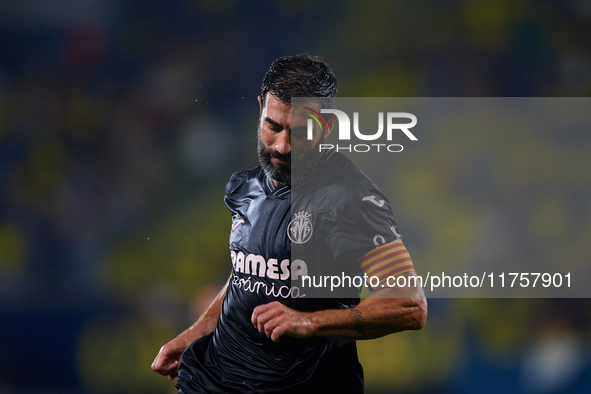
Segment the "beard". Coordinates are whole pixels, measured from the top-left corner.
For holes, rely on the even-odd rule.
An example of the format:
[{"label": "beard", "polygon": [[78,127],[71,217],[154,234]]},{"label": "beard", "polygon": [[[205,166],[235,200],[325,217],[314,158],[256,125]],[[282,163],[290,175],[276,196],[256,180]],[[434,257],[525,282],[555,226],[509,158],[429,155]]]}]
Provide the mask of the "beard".
[{"label": "beard", "polygon": [[[312,147],[299,156],[295,156],[292,161],[291,152],[284,155],[275,150],[267,149],[262,142],[260,136],[260,125],[257,134],[258,156],[260,164],[266,176],[282,185],[291,185],[300,182],[314,172],[322,160],[322,156],[319,150],[320,144],[324,143],[325,139],[322,134],[318,142]],[[275,165],[270,159],[275,158],[291,162],[292,168],[282,164]],[[293,168],[297,169],[292,173]]]}]

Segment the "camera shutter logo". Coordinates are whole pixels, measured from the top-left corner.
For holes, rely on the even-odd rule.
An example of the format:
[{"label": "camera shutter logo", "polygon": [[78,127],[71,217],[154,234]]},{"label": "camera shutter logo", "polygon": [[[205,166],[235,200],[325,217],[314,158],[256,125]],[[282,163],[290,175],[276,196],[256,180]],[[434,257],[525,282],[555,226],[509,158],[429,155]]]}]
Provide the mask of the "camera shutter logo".
[{"label": "camera shutter logo", "polygon": [[303,244],[310,240],[313,231],[312,224],[309,218],[312,215],[303,211],[298,212],[300,213],[295,213],[294,218],[289,224],[287,228],[288,236],[293,243],[299,244]]},{"label": "camera shutter logo", "polygon": [[[323,116],[318,112],[313,109],[308,107],[303,108],[311,112],[303,112],[313,118],[319,126],[321,131],[327,131],[328,127],[327,123]],[[313,126],[312,119],[309,119],[307,126],[307,136],[308,140],[313,140]],[[324,124],[324,129],[322,128]]]}]

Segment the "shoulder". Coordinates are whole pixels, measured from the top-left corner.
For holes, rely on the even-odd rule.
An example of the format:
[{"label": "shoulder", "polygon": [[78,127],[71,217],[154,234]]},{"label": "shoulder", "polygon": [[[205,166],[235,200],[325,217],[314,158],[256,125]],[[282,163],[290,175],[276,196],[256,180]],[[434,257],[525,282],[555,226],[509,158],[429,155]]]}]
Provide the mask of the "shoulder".
[{"label": "shoulder", "polygon": [[344,178],[346,182],[352,186],[356,186],[375,187],[375,186],[371,179],[351,160],[341,153],[335,152],[337,153],[333,154],[329,160],[334,160],[333,167],[340,170],[340,175]]},{"label": "shoulder", "polygon": [[371,179],[349,159],[341,153],[335,152],[327,161],[322,176],[325,179],[330,181],[324,183],[329,191],[329,193],[335,197],[339,196],[341,200],[349,202],[361,202],[364,197],[374,195],[378,196],[382,198],[384,195]]},{"label": "shoulder", "polygon": [[261,174],[262,168],[258,166],[252,169],[238,171],[232,174],[226,186],[226,195],[230,195],[234,193],[242,187],[247,186],[254,186],[253,184],[259,185],[261,181]]}]

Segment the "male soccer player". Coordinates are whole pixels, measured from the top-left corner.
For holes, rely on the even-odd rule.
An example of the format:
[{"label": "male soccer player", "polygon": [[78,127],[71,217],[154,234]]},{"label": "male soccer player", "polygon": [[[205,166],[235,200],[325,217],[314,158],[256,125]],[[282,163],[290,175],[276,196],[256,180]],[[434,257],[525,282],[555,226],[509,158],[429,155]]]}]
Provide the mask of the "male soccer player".
[{"label": "male soccer player", "polygon": [[[318,110],[333,106],[337,88],[336,79],[327,64],[315,57],[306,54],[279,58],[272,63],[264,78],[259,98],[258,155],[261,166],[233,174],[226,188],[225,202],[232,214],[230,241],[232,275],[211,305],[192,326],[162,347],[152,365],[153,370],[172,379],[178,375],[179,393],[363,393],[363,371],[358,361],[355,340],[375,338],[403,330],[422,328],[426,320],[427,308],[423,292],[419,286],[395,287],[382,286],[388,277],[416,275],[409,255],[401,241],[387,199],[355,165],[341,154],[333,151],[320,152],[319,147],[334,124],[334,117],[323,128],[315,127],[313,137],[309,140],[301,117],[297,116],[303,108]],[[351,277],[367,275],[377,278],[371,296],[360,302],[359,289],[340,298],[315,297],[317,289],[304,288],[302,278],[324,275],[328,273]],[[311,97],[302,108],[291,108],[291,97]]]}]

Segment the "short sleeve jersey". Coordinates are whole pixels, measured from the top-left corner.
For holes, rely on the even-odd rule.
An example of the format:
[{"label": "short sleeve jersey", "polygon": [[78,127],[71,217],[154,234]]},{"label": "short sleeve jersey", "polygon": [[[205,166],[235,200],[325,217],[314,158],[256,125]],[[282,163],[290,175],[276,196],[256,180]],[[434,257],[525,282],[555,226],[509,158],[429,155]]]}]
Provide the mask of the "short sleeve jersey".
[{"label": "short sleeve jersey", "polygon": [[261,333],[250,322],[255,306],[277,301],[300,312],[353,307],[359,303],[359,289],[347,293],[345,297],[315,298],[316,290],[310,291],[292,284],[302,277],[337,272],[353,276],[361,274],[360,263],[361,258],[379,245],[399,239],[388,201],[372,182],[351,162],[340,153],[330,152],[312,175],[292,189],[288,186],[276,187],[260,167],[235,173],[227,184],[225,202],[232,214],[230,245],[232,272],[218,322],[213,333],[196,341],[188,347],[182,357],[177,386],[184,392],[234,393],[279,392],[283,393],[313,391],[353,393],[363,392],[363,371],[358,361],[355,340],[322,337],[296,338],[284,335],[277,344]]},{"label": "short sleeve jersey", "polygon": [[[299,277],[293,277],[301,292],[323,298],[358,298],[360,288],[345,283],[360,283],[360,281],[345,282],[343,279],[363,276],[362,264],[364,257],[377,248],[389,245],[400,239],[389,201],[372,181],[352,162],[342,154],[330,151],[329,156],[313,175],[298,183],[292,192],[292,215],[288,235],[292,241],[292,260],[297,261],[304,261],[308,276],[312,278],[306,282]],[[340,280],[328,283],[327,278],[336,277]],[[407,267],[404,262],[395,261]],[[340,286],[331,286],[340,282]],[[340,307],[336,304],[331,307]]]}]

